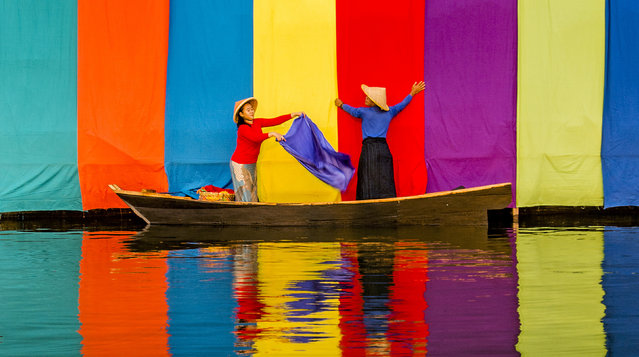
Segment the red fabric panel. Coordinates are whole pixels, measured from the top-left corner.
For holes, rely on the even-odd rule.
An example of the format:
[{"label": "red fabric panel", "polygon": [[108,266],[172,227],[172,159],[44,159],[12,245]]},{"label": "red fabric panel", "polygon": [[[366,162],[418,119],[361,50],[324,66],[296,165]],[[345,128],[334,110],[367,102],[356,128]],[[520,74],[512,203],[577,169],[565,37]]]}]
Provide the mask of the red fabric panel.
[{"label": "red fabric panel", "polygon": [[83,205],[83,209],[126,207],[122,201],[107,188],[108,184],[116,184],[125,189],[151,188],[160,191],[167,190],[168,185],[164,167],[164,113],[166,66],[168,47],[169,0],[78,0],[78,163]]},{"label": "red fabric panel", "polygon": [[[401,101],[410,91],[413,83],[424,79],[424,31],[425,5],[423,1],[400,0],[390,2],[385,0],[336,0],[338,90],[340,99],[352,106],[364,106],[365,97],[360,87],[363,84],[387,88],[387,101],[389,105],[394,105]],[[426,193],[427,176],[424,155],[424,92],[417,95],[411,102],[391,123],[387,138],[394,161],[395,177],[398,196],[403,196]],[[360,122],[339,109],[338,114],[338,151],[350,154],[353,164],[357,165],[360,156],[362,136]],[[352,178],[348,190],[341,195],[344,200],[354,200],[357,177]]]}]

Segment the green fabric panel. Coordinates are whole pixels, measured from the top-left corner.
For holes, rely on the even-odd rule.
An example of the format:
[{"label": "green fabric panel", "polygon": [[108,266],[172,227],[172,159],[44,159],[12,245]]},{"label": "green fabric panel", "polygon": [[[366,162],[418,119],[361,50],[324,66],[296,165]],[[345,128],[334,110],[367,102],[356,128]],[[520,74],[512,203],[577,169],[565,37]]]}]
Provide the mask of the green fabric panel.
[{"label": "green fabric panel", "polygon": [[76,103],[77,81],[77,7],[76,1],[60,0],[2,0],[0,6],[0,98],[0,212],[47,210],[82,210],[77,165],[77,114]]},{"label": "green fabric panel", "polygon": [[517,123],[517,206],[560,205],[568,206],[603,205],[603,186],[600,151],[601,146],[605,51],[605,2],[601,0],[582,0],[554,1],[520,0],[518,4],[518,98]]},{"label": "green fabric panel", "polygon": [[517,347],[522,356],[606,356],[606,339],[602,320],[605,310],[603,303],[604,292],[601,281],[603,275],[602,264],[604,253],[603,231],[581,231],[577,230],[553,231],[542,229],[523,229],[518,232],[517,243],[517,268],[519,280],[519,311],[521,331]]}]

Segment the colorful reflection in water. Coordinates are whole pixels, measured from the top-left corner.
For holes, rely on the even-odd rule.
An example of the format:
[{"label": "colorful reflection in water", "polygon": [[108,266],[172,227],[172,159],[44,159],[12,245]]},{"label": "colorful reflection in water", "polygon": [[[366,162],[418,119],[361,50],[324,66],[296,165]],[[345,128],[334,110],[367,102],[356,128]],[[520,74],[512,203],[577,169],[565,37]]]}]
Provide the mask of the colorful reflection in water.
[{"label": "colorful reflection in water", "polygon": [[634,303],[639,284],[639,228],[559,228],[507,230],[492,232],[479,228],[410,228],[365,230],[327,229],[192,229],[161,227],[138,232],[100,232],[0,231],[0,355],[22,356],[45,355],[127,355],[178,356],[209,355],[434,356],[601,355],[610,354],[631,355],[639,349],[639,334],[634,328],[639,319]]},{"label": "colorful reflection in water", "polygon": [[565,355],[569,354],[585,356],[602,356],[606,354],[605,341],[605,334],[602,323],[605,308],[602,302],[604,292],[601,284],[603,252],[603,230],[578,230],[567,230],[525,231],[519,233],[517,243],[517,255],[519,275],[519,313],[522,330],[517,347],[522,354],[543,356],[561,354]]}]

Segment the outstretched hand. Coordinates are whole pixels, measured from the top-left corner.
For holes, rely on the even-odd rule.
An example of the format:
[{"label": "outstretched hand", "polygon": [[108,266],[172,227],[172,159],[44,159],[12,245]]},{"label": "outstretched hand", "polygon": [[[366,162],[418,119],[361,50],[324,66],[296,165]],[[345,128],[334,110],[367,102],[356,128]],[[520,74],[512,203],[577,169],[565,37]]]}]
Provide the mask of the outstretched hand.
[{"label": "outstretched hand", "polygon": [[413,96],[419,93],[425,89],[425,85],[424,81],[419,81],[421,82],[415,82],[412,87],[410,94]]},{"label": "outstretched hand", "polygon": [[268,135],[270,137],[275,137],[275,139],[277,142],[286,141],[286,139],[282,134],[275,132],[269,132]]},{"label": "outstretched hand", "polygon": [[299,116],[300,117],[304,115],[304,112],[295,112],[291,113],[291,118],[294,118]]},{"label": "outstretched hand", "polygon": [[343,101],[338,98],[335,99],[335,104],[336,106],[341,108],[343,104]]}]

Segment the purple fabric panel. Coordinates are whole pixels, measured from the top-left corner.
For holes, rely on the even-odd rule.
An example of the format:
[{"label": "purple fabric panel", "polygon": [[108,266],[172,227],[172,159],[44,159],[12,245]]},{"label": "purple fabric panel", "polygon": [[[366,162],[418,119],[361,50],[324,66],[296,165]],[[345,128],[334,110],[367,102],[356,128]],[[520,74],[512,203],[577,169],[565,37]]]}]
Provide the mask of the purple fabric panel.
[{"label": "purple fabric panel", "polygon": [[342,191],[346,190],[355,170],[351,163],[350,156],[346,154],[335,151],[319,129],[305,114],[300,117],[296,118],[285,136],[286,141],[280,141],[281,146],[294,157],[312,174],[324,182]]},{"label": "purple fabric panel", "polygon": [[517,75],[517,0],[467,0],[463,1],[431,0],[426,3],[425,54],[425,78],[427,83],[425,101],[425,156],[428,168],[428,178],[427,193],[452,189],[461,185],[469,187],[506,182],[511,182],[515,193],[516,167],[516,97]]}]

